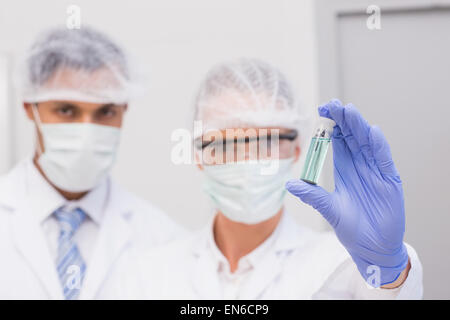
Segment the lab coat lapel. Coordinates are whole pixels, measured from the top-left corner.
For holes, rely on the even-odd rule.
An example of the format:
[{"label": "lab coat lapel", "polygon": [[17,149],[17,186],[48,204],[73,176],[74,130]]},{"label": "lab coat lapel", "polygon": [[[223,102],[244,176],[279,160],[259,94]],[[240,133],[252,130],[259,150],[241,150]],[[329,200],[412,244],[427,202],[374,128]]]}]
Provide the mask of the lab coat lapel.
[{"label": "lab coat lapel", "polygon": [[80,294],[80,300],[95,299],[102,285],[106,279],[118,258],[130,242],[131,232],[131,228],[127,218],[133,211],[131,207],[127,207],[131,202],[124,198],[124,194],[119,191],[117,186],[112,183],[109,203],[106,208],[97,243],[93,254],[91,263],[87,267],[87,271]]},{"label": "lab coat lapel", "polygon": [[191,266],[192,269],[190,273],[194,276],[190,278],[196,295],[195,296],[201,299],[222,299],[222,293],[218,277],[217,264],[210,254],[209,250],[207,250],[207,241],[208,233],[206,229],[204,229],[198,240],[193,242],[193,246],[194,262]]},{"label": "lab coat lapel", "polygon": [[40,282],[45,289],[50,299],[63,299],[62,288],[56,270],[56,264],[51,257],[48,246],[43,233],[38,223],[30,212],[33,212],[26,201],[22,201],[22,203],[15,208],[17,208],[12,218],[12,233],[14,241],[18,249],[36,274]]},{"label": "lab coat lapel", "polygon": [[299,232],[300,230],[291,216],[286,212],[284,212],[279,226],[278,235],[273,246],[269,251],[255,267],[248,280],[248,282],[243,289],[240,298],[243,299],[262,299],[267,298],[267,291],[272,283],[276,282],[276,279],[282,275],[283,265],[283,261],[291,251],[300,247],[304,242],[303,236]]},{"label": "lab coat lapel", "polygon": [[220,286],[219,280],[217,276],[217,266],[215,265],[213,260],[202,255],[202,256],[198,258],[194,272],[194,277],[192,277],[193,283],[197,296],[201,299],[222,299],[222,292]]}]

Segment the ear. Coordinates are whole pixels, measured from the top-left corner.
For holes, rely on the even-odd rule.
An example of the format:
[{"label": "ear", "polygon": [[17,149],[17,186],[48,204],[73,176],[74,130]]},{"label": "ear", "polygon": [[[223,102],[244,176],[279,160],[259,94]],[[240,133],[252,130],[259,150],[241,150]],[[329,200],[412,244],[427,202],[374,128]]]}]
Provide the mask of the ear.
[{"label": "ear", "polygon": [[30,103],[23,103],[23,106],[29,120],[35,121],[34,120],[34,116],[32,110],[32,104]]},{"label": "ear", "polygon": [[196,162],[194,163],[196,163],[198,168],[203,171],[204,169],[202,164],[200,164],[200,160],[197,152],[195,152],[195,156]]},{"label": "ear", "polygon": [[124,107],[124,111],[125,113],[128,109],[128,104],[125,104]]}]

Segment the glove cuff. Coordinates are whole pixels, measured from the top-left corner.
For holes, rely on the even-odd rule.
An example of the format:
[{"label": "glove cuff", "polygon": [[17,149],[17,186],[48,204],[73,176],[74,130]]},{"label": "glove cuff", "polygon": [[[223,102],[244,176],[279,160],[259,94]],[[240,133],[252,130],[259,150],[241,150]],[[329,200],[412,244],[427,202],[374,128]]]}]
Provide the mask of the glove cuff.
[{"label": "glove cuff", "polygon": [[396,281],[408,264],[409,258],[406,246],[402,242],[402,246],[393,254],[387,255],[376,254],[372,252],[370,255],[370,259],[365,259],[359,255],[351,255],[358,268],[359,272],[368,284],[373,287],[379,287]]}]

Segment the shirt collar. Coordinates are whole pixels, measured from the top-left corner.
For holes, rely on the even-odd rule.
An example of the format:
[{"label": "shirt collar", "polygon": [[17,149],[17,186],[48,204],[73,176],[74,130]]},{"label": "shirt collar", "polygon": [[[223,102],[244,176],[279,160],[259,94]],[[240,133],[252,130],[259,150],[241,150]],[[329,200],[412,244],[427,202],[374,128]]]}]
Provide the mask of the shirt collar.
[{"label": "shirt collar", "polygon": [[81,199],[73,201],[66,200],[56,189],[49,184],[36,167],[31,159],[27,164],[27,191],[35,215],[39,222],[43,222],[55,212],[59,207],[66,206],[69,210],[79,207],[96,223],[100,225],[103,217],[103,213],[108,199],[109,191],[109,179],[105,180],[89,192]]}]

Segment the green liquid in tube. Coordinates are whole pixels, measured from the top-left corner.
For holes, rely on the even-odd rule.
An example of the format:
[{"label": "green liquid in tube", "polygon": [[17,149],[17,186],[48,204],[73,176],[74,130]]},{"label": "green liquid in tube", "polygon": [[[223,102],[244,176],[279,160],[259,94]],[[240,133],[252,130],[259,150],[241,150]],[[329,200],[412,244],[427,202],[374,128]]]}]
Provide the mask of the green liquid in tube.
[{"label": "green liquid in tube", "polygon": [[309,148],[301,176],[302,180],[313,184],[317,184],[324,162],[331,139],[329,138],[323,138],[313,137]]},{"label": "green liquid in tube", "polygon": [[322,170],[329,146],[331,142],[331,137],[333,129],[335,122],[332,120],[326,118],[322,118],[321,123],[311,141],[307,154],[305,162],[300,179],[306,182],[313,184],[317,184]]}]

